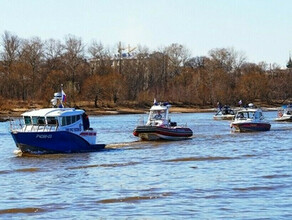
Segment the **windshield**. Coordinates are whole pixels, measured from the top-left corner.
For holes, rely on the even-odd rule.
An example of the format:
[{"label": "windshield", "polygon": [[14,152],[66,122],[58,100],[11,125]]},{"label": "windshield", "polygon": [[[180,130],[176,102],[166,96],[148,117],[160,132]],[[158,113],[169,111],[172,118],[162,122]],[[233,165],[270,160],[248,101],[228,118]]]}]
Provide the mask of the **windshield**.
[{"label": "windshield", "polygon": [[154,110],[150,112],[150,119],[153,120],[160,120],[165,119],[166,115],[166,111],[164,110]]},{"label": "windshield", "polygon": [[238,112],[237,116],[235,117],[239,119],[244,119],[253,118],[254,114],[254,112]]}]

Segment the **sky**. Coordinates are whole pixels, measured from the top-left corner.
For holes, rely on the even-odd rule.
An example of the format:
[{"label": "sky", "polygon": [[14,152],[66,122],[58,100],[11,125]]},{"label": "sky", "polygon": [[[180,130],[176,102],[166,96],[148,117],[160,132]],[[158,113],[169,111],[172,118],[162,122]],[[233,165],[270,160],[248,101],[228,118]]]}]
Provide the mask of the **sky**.
[{"label": "sky", "polygon": [[220,48],[232,48],[237,52],[245,55],[248,62],[258,63],[277,64],[284,69],[289,59],[289,53],[292,57],[292,0],[286,0],[14,0],[13,0],[0,0],[0,36],[6,31],[25,39],[39,37],[43,40],[54,39],[63,41],[67,35],[72,35],[80,38],[88,45],[94,40],[112,48],[120,42],[125,45],[135,46],[139,45],[148,47],[152,51],[168,46],[174,43],[180,44],[187,48],[193,57],[200,56],[207,56],[210,50]]}]

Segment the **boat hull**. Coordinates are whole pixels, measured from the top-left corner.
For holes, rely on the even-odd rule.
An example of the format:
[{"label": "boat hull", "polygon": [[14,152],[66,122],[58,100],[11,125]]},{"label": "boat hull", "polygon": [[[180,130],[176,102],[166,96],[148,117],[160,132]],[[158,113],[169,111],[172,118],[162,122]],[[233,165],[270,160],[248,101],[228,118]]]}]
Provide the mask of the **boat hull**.
[{"label": "boat hull", "polygon": [[234,117],[234,115],[214,115],[213,118],[215,120],[232,120]]},{"label": "boat hull", "polygon": [[280,122],[292,122],[292,116],[285,116],[284,114],[284,116],[276,118],[275,121]]},{"label": "boat hull", "polygon": [[267,123],[232,123],[230,127],[235,129],[235,131],[243,132],[247,132],[262,131],[269,131],[271,127],[271,124]]},{"label": "boat hull", "polygon": [[103,144],[93,144],[95,145],[90,144],[84,139],[78,135],[70,132],[64,131],[42,132],[26,132],[12,131],[11,134],[18,148],[24,153],[42,154],[43,153],[73,153],[92,152],[104,149],[105,145]]},{"label": "boat hull", "polygon": [[141,138],[143,140],[155,141],[156,140],[182,140],[190,138],[193,134],[192,130],[190,128],[176,127],[172,127],[154,126],[138,126],[133,132],[134,135]]}]

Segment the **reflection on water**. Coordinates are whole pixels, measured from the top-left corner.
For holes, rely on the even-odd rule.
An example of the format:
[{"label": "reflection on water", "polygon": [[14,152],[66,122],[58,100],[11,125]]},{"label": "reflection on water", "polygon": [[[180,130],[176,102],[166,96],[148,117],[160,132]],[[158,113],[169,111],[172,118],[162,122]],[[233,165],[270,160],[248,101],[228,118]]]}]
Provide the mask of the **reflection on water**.
[{"label": "reflection on water", "polygon": [[0,214],[11,214],[15,213],[13,214],[22,213],[31,213],[44,212],[44,210],[39,208],[33,208],[29,207],[31,208],[20,208],[8,209],[0,210]]},{"label": "reflection on water", "polygon": [[276,112],[267,112],[266,116],[272,123],[271,131],[255,133],[231,133],[228,121],[214,121],[211,113],[183,114],[173,114],[171,120],[187,124],[194,131],[194,136],[191,140],[171,142],[162,141],[156,142],[140,141],[131,134],[141,115],[98,116],[92,118],[92,126],[98,129],[98,142],[107,144],[106,149],[100,152],[79,154],[34,155],[20,155],[7,129],[8,123],[0,123],[1,150],[0,159],[0,181],[1,189],[0,212],[0,219],[22,219],[26,218],[37,219],[97,219],[101,218],[110,219],[130,218],[137,219],[235,219],[290,219],[292,204],[292,172],[291,168],[292,160],[292,123],[276,123],[271,120],[276,116]]},{"label": "reflection on water", "polygon": [[235,159],[237,158],[225,157],[191,157],[187,158],[181,158],[166,160],[162,162],[176,162],[191,161],[201,161],[216,160],[224,160]]}]

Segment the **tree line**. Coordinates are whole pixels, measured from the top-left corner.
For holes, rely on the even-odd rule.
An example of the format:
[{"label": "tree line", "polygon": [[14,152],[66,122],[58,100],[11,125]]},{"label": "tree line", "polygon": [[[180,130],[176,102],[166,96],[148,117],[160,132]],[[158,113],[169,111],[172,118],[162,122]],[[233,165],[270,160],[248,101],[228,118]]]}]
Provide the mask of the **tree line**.
[{"label": "tree line", "polygon": [[63,41],[52,39],[43,41],[38,37],[23,39],[7,31],[2,36],[0,54],[0,99],[11,100],[33,101],[40,100],[46,102],[51,99],[53,93],[60,90],[60,85],[63,84],[70,105],[74,105],[78,101],[91,101],[95,107],[102,107],[108,105],[115,105],[136,104],[143,105],[151,103],[154,98],[165,101],[187,105],[208,106],[215,106],[218,101],[224,104],[235,105],[240,99],[246,103],[258,100],[270,104],[288,101],[292,96],[292,88],[290,84],[292,80],[292,69],[281,69],[277,64],[269,65],[263,62],[258,64],[247,62],[245,56],[231,48],[218,48],[210,50],[207,56],[201,56],[191,57],[188,49],[177,43],[151,51],[147,46],[138,46],[135,50],[135,55],[120,45],[113,46],[112,48],[106,47],[100,42],[94,41],[87,46],[82,39],[71,35],[66,36]]}]

